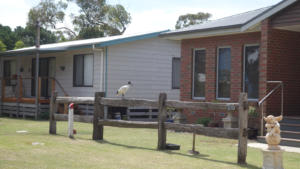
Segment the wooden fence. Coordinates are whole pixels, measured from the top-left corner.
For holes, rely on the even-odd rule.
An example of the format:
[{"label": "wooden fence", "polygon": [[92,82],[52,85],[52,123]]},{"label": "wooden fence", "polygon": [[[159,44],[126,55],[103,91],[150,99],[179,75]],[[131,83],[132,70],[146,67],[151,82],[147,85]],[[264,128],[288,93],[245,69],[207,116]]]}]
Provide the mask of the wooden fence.
[{"label": "wooden fence", "polygon": [[[157,149],[162,150],[166,149],[167,129],[172,130],[201,134],[211,136],[234,138],[239,138],[238,149],[238,163],[242,164],[246,163],[247,147],[247,131],[248,107],[247,93],[240,93],[239,103],[221,103],[199,102],[191,102],[172,100],[167,100],[167,96],[164,92],[160,94],[158,100],[135,99],[105,98],[103,92],[97,92],[94,97],[57,97],[56,93],[52,94],[50,105],[50,121],[49,134],[56,134],[56,121],[64,121],[68,120],[68,115],[64,114],[56,114],[57,104],[62,103],[87,104],[94,104],[94,116],[86,116],[74,115],[74,121],[85,122],[93,122],[93,140],[103,140],[103,136],[104,126],[122,127],[129,128],[147,128],[158,129],[158,138]],[[167,114],[167,108],[200,110],[199,109],[205,110],[209,109],[218,110],[239,110],[239,129],[231,129],[204,127],[202,125],[192,124],[183,124],[166,122]],[[105,119],[104,110],[104,106],[121,107],[142,107],[156,108],[159,110],[158,115],[158,122],[145,122],[133,121],[117,120]]]}]

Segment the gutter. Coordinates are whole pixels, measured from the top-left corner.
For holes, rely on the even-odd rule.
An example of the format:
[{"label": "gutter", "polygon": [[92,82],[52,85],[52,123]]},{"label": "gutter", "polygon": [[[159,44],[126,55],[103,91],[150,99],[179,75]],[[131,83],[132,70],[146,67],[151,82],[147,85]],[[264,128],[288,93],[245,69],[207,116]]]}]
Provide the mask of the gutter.
[{"label": "gutter", "polygon": [[159,37],[164,38],[162,37],[167,37],[179,35],[183,35],[193,33],[202,33],[210,31],[222,30],[229,29],[240,28],[244,25],[242,24],[237,24],[239,25],[234,25],[226,26],[211,28],[202,29],[190,30],[183,31],[173,32],[168,32],[160,34]]}]

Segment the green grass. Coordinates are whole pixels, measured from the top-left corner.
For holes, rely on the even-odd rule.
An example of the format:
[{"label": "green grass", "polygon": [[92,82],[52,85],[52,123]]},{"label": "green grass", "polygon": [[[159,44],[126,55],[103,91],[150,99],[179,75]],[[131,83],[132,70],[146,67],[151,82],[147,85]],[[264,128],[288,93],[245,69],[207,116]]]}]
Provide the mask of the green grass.
[{"label": "green grass", "polygon": [[[98,142],[91,140],[92,132],[92,124],[74,123],[78,133],[73,140],[67,137],[67,122],[57,122],[57,135],[48,135],[49,123],[45,121],[39,121],[21,120],[5,118],[0,118],[0,167],[5,169],[14,168],[81,168],[114,169],[195,169],[203,168],[205,169],[216,168],[230,169],[235,168],[261,168],[262,162],[262,155],[259,149],[248,148],[247,166],[240,166],[236,164],[237,158],[237,140],[223,139],[198,135],[196,142],[196,150],[200,152],[200,155],[194,156],[188,154],[187,151],[191,149],[192,135],[187,133],[180,133],[168,132],[167,142],[173,143],[181,145],[181,151],[157,151],[157,131],[150,129],[127,129],[121,128],[105,127],[104,134],[104,141]],[[299,168],[300,164],[300,154],[284,152],[284,167],[288,169]],[[27,130],[29,133],[15,133],[19,130]],[[32,142],[40,142],[45,145],[32,145]]]}]

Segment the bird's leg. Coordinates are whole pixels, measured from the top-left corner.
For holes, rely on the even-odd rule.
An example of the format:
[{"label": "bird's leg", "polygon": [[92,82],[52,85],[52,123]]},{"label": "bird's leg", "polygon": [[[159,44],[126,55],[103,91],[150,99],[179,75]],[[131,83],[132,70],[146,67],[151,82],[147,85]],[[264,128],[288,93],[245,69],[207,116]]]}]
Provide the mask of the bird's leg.
[{"label": "bird's leg", "polygon": [[122,94],[122,99],[124,99],[124,94]]}]

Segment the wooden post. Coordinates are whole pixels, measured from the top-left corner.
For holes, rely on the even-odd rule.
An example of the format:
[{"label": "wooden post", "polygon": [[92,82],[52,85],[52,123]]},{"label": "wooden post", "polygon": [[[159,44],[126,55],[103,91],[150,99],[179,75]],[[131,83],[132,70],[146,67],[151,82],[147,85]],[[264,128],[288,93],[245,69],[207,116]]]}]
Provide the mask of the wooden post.
[{"label": "wooden post", "polygon": [[196,134],[197,133],[193,132],[193,144],[192,151],[195,152],[195,140]]},{"label": "wooden post", "polygon": [[51,89],[52,93],[51,91],[52,94],[54,90],[55,92],[55,79],[53,78],[51,78]]},{"label": "wooden post", "polygon": [[104,104],[103,106],[100,102],[103,96],[104,98],[105,94],[104,92],[97,92],[95,93],[94,108],[93,125],[93,140],[103,140],[103,125],[99,125],[99,119],[104,119]]},{"label": "wooden post", "polygon": [[74,138],[73,131],[74,115],[74,103],[72,103],[69,105],[68,118],[68,134],[69,138]]},{"label": "wooden post", "polygon": [[49,134],[56,134],[56,120],[54,116],[55,112],[56,114],[57,106],[56,102],[57,92],[52,92],[50,103],[50,111],[49,116],[50,114],[50,118],[49,123],[50,121],[49,128]]},{"label": "wooden post", "polygon": [[248,125],[248,111],[249,107],[248,103],[247,94],[245,93],[241,93],[239,99],[239,134],[238,153],[238,163],[241,164],[246,164],[247,148],[247,143],[248,135],[247,131]]},{"label": "wooden post", "polygon": [[158,122],[158,145],[157,149],[160,150],[164,150],[166,147],[166,138],[167,134],[165,125],[164,123],[166,120],[167,115],[166,110],[166,103],[167,97],[166,93],[160,93],[159,97],[159,101],[158,103],[159,107]]}]

